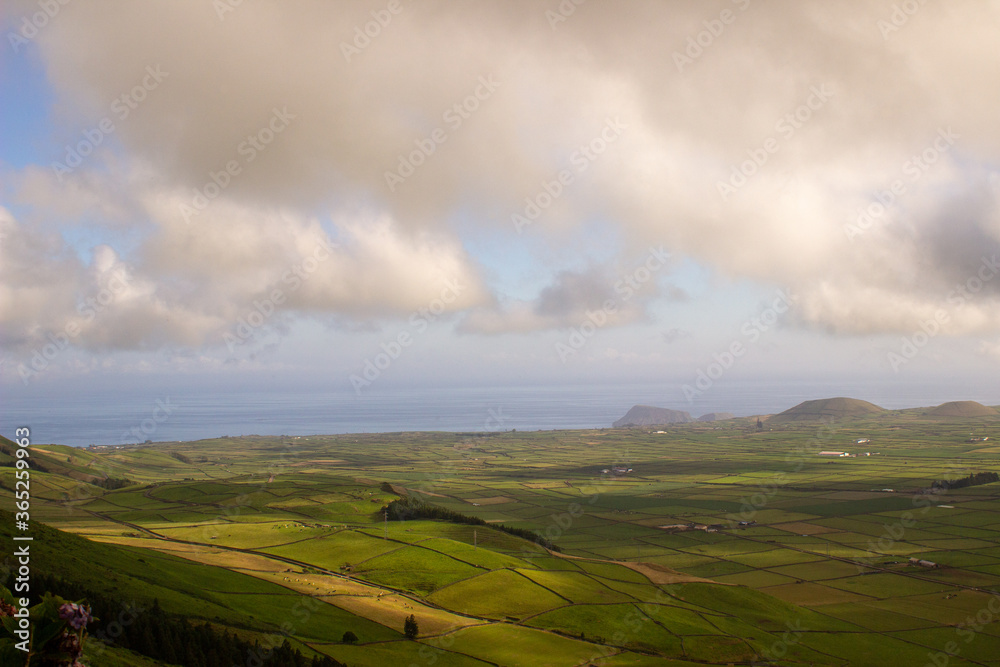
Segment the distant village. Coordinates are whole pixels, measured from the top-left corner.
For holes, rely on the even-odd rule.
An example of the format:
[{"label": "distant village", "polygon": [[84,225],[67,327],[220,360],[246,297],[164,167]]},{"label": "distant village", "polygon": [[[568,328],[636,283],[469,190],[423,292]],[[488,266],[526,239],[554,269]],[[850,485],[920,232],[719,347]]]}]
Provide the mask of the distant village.
[{"label": "distant village", "polygon": [[[881,454],[878,452],[873,452],[869,451],[861,453],[853,453],[845,451],[821,451],[817,454],[820,456],[839,457],[853,457],[863,456],[867,457]],[[867,445],[871,444],[871,440],[868,438],[863,438],[855,440],[855,444],[860,445]]]},{"label": "distant village", "polygon": [[91,444],[86,447],[87,451],[93,452],[108,451],[117,450],[125,448],[125,445],[101,445]]},{"label": "distant village", "polygon": [[[859,456],[867,457],[880,455],[880,452],[873,452],[869,451],[857,453],[842,451],[825,450],[818,452],[817,456],[848,458],[855,458]],[[980,437],[970,437],[964,442],[971,443],[980,443],[989,441],[989,436],[982,436]],[[871,439],[867,438],[861,438],[854,441],[854,444],[861,445],[871,445]]]}]

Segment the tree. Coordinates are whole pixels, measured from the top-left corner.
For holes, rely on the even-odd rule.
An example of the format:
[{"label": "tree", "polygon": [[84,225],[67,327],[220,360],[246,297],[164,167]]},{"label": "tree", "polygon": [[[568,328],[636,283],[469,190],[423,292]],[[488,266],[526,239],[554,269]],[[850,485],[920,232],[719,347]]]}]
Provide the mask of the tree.
[{"label": "tree", "polygon": [[419,631],[418,624],[413,613],[404,621],[404,634],[407,638],[412,640],[416,638]]},{"label": "tree", "polygon": [[342,641],[344,643],[353,644],[357,642],[358,638],[356,634],[349,630],[343,634]]}]

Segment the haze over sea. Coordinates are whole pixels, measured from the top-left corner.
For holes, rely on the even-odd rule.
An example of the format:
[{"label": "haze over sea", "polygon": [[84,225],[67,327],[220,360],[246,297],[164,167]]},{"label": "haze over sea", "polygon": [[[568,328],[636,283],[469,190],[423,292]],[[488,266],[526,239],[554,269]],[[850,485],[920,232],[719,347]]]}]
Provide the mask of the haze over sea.
[{"label": "haze over sea", "polygon": [[991,406],[1000,403],[1000,394],[995,385],[969,386],[961,382],[917,381],[912,382],[752,381],[721,382],[688,404],[677,383],[601,384],[554,386],[403,388],[373,388],[358,396],[352,391],[278,387],[268,391],[220,391],[214,387],[179,385],[154,391],[130,388],[82,391],[72,387],[44,392],[5,392],[2,408],[3,434],[11,437],[15,427],[30,426],[34,442],[85,446],[89,444],[125,444],[145,441],[188,441],[229,435],[303,435],[366,432],[539,430],[608,427],[636,403],[688,411],[695,417],[711,412],[729,412],[741,416],[778,413],[804,400],[840,396],[864,399],[890,409],[930,406],[951,400],[975,400]]}]

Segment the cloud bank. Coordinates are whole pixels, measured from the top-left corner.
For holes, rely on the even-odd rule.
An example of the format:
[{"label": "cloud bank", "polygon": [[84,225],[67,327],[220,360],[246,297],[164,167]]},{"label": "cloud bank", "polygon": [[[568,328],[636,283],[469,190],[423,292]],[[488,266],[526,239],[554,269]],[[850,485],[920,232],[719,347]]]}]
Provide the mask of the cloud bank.
[{"label": "cloud bank", "polygon": [[[223,3],[70,3],[25,42],[10,39],[39,8],[32,2],[6,3],[7,60],[39,56],[56,98],[52,154],[39,164],[5,170],[0,322],[4,346],[27,349],[72,326],[74,343],[92,350],[221,345],[238,320],[278,289],[274,319],[315,317],[359,324],[402,317],[432,302],[450,280],[466,286],[448,308],[466,334],[520,333],[571,326],[616,294],[615,285],[630,258],[651,245],[694,260],[724,278],[785,286],[800,296],[794,325],[842,335],[912,332],[943,309],[945,335],[1000,335],[1000,124],[1000,63],[995,54],[1000,2],[630,2],[377,2],[365,3],[257,2],[231,7]],[[507,299],[487,277],[469,242],[500,236],[542,255],[595,228],[608,228],[618,244],[584,267],[553,264],[547,285],[529,299]],[[650,300],[670,297],[669,267],[619,310],[612,325],[645,319]],[[118,276],[113,300],[88,320],[85,309]],[[81,252],[80,229],[96,241]]]}]

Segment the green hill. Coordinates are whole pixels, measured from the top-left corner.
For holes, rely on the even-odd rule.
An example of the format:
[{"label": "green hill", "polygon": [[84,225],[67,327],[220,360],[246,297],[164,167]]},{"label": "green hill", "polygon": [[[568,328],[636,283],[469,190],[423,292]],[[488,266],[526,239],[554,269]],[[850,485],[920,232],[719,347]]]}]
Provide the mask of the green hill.
[{"label": "green hill", "polygon": [[831,419],[838,420],[860,418],[884,412],[883,408],[866,401],[843,397],[812,400],[803,402],[783,412],[768,418],[768,424],[774,424]]},{"label": "green hill", "polygon": [[613,427],[618,428],[625,427],[648,426],[690,422],[694,420],[688,412],[643,405],[635,405],[621,418],[613,423]]},{"label": "green hill", "polygon": [[[252,576],[146,549],[95,542],[33,521],[30,525],[31,543],[32,597],[47,591],[69,599],[101,600],[104,606],[136,613],[157,615],[160,610],[181,622],[181,618],[212,625],[220,637],[229,632],[251,642],[282,635],[282,624],[294,614],[301,597],[288,589]],[[330,605],[320,605],[297,629],[297,635],[318,641],[351,630],[358,635],[383,640],[399,638],[399,634],[373,622],[352,615]],[[12,545],[14,515],[0,509],[0,540]],[[115,622],[115,617],[101,618],[91,629],[91,635],[100,636],[105,624]],[[4,572],[13,577],[12,561],[5,561]],[[296,648],[312,653],[306,644],[296,644]],[[251,606],[244,602],[249,598],[254,600]],[[13,582],[5,576],[9,588]]]},{"label": "green hill", "polygon": [[701,422],[723,421],[733,419],[736,417],[733,413],[723,412],[712,412],[698,417],[696,421]]},{"label": "green hill", "polygon": [[994,417],[1000,415],[996,409],[986,406],[974,401],[950,401],[942,404],[928,411],[926,415],[940,417]]},{"label": "green hill", "polygon": [[[110,460],[101,458],[85,449],[60,445],[32,445],[31,450],[31,470],[56,474],[70,480],[101,485],[109,478],[122,479],[126,473],[126,468]],[[12,463],[17,445],[6,437],[0,436],[0,465]]]}]

